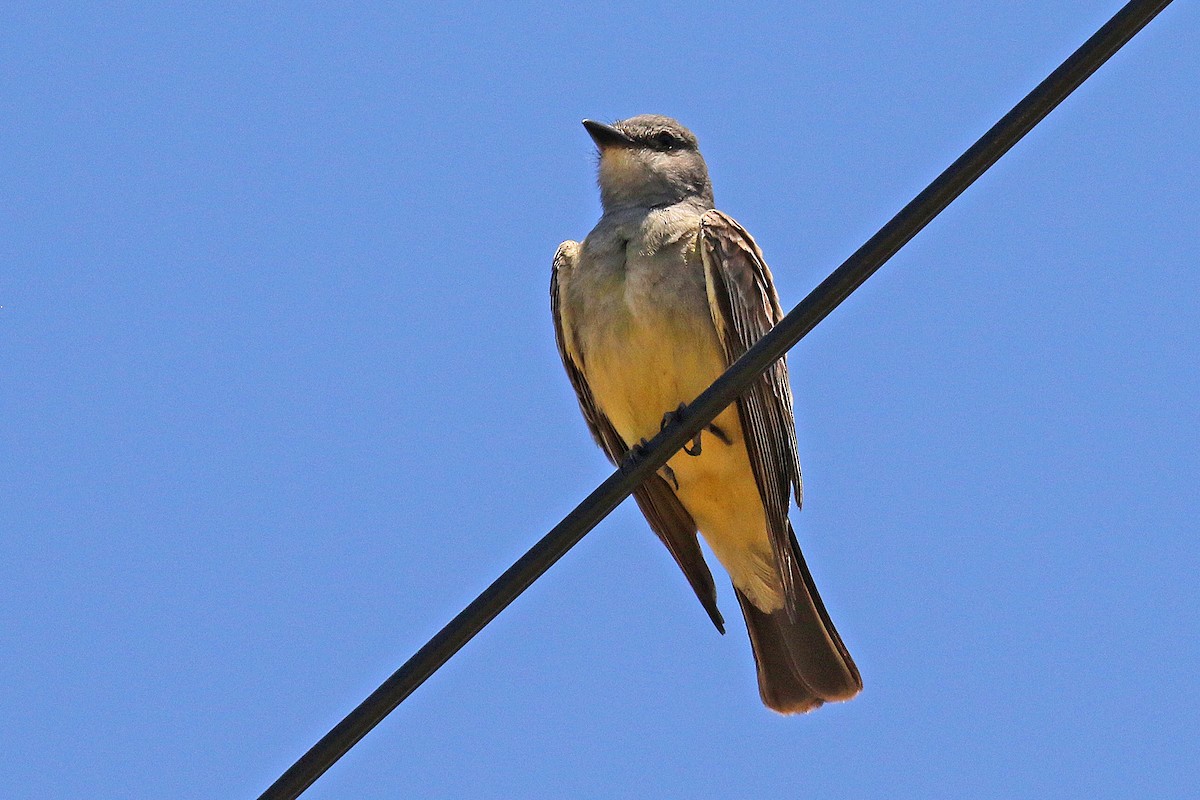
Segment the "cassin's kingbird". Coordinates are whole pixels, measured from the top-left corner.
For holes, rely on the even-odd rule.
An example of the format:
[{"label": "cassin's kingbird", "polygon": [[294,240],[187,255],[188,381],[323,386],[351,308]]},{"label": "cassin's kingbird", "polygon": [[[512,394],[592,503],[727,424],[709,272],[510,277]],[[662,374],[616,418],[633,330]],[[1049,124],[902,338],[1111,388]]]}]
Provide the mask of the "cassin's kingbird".
[{"label": "cassin's kingbird", "polygon": [[[783,317],[771,275],[756,242],[737,222],[715,208],[710,179],[695,136],[673,118],[643,114],[611,125],[587,120],[583,123],[599,150],[599,184],[604,215],[582,243],[564,241],[554,259],[550,293],[558,348],[591,433],[614,465],[629,455],[631,447],[652,437]],[[666,545],[717,628],[724,632],[712,578],[696,539],[698,529],[730,575],[747,624],[763,703],[782,714],[808,711],[827,701],[847,700],[862,690],[860,675],[820,599],[787,517],[791,494],[801,503],[801,480],[786,363],[780,360],[690,444],[633,492],[652,529]]]}]

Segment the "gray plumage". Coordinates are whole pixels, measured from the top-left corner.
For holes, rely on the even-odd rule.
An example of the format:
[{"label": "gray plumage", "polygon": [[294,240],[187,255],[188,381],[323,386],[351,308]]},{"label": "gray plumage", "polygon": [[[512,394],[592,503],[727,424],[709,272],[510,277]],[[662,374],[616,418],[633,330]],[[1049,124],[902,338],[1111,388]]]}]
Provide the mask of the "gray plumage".
[{"label": "gray plumage", "polygon": [[[598,174],[604,214],[583,243],[563,242],[555,257],[550,290],[556,335],[563,362],[593,436],[614,464],[625,458],[631,446],[656,434],[666,415],[691,401],[782,317],[771,274],[753,238],[728,216],[714,209],[711,182],[695,136],[674,119],[645,114],[610,126],[590,121],[584,123],[600,151]],[[697,542],[697,528],[730,574],[749,631],[764,704],[783,713],[807,711],[826,701],[849,699],[862,688],[859,674],[820,600],[787,518],[790,496],[801,502],[801,481],[786,364],[781,360],[705,430],[698,455],[681,452],[634,493],[649,523],[676,560],[715,625],[724,632],[713,580]]]}]

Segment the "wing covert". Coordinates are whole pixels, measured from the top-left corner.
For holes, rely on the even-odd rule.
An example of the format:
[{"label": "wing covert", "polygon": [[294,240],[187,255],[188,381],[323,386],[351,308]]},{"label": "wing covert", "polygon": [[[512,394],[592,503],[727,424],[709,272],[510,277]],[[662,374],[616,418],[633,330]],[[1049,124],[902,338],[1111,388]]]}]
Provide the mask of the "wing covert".
[{"label": "wing covert", "polygon": [[[792,398],[785,359],[778,360],[736,401],[750,461],[765,507],[772,548],[780,568],[790,615],[794,611],[803,576],[792,550],[788,517],[789,495],[794,495],[798,507],[802,501],[802,485],[793,418]],[[738,223],[723,213],[712,209],[701,218],[700,247],[704,266],[710,309],[728,364],[732,364],[783,317],[771,274],[755,241]]]}]

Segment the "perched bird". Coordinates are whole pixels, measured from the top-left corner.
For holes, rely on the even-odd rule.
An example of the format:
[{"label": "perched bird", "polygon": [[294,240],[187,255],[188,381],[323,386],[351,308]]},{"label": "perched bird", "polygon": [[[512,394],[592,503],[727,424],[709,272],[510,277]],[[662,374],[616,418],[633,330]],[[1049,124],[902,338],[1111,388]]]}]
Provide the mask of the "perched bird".
[{"label": "perched bird", "polygon": [[[782,317],[771,274],[755,241],[737,222],[715,208],[710,179],[695,136],[675,120],[659,115],[641,115],[610,125],[588,120],[582,122],[599,150],[598,180],[604,215],[582,243],[565,241],[553,260],[551,303],[559,352],[593,437],[615,465],[637,453],[630,450],[655,435]],[[633,494],[647,520],[673,556],[719,631],[724,632],[713,580],[696,538],[699,530],[730,576],[748,628],[763,704],[780,713],[805,712],[826,702],[850,699],[862,689],[860,675],[820,599],[787,517],[791,494],[801,503],[801,480],[786,363],[781,359],[750,389]]]}]

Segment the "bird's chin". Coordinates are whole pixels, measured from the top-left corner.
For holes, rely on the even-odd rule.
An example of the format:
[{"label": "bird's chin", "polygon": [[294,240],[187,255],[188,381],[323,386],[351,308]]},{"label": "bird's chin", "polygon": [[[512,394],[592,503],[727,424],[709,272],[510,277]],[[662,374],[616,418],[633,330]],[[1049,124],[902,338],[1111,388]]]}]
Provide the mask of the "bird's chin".
[{"label": "bird's chin", "polygon": [[653,173],[642,154],[636,151],[624,148],[607,148],[601,152],[598,174],[599,182],[602,190],[614,197],[639,198],[652,192],[657,185]]}]

